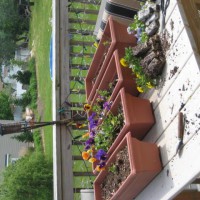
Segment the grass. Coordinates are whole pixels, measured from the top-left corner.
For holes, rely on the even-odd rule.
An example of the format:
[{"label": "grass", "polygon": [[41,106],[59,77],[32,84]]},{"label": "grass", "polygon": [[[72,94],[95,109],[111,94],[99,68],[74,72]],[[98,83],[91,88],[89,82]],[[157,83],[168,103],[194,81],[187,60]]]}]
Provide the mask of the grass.
[{"label": "grass", "polygon": [[[50,78],[49,65],[49,50],[51,34],[51,8],[52,0],[34,0],[35,4],[32,8],[32,14],[30,36],[30,48],[33,48],[35,56],[37,69],[38,90],[38,94],[43,104],[42,110],[43,112],[43,119],[46,121],[52,121],[52,83]],[[48,159],[52,161],[52,127],[48,127],[44,129],[45,138],[45,152]],[[74,177],[74,187],[91,187],[89,177]],[[71,63],[81,65],[87,65],[91,63],[92,59],[87,57],[81,58],[75,57],[71,57]],[[80,46],[74,46],[72,50],[74,52],[80,53],[81,52],[94,53],[96,48],[88,46],[85,50]],[[95,26],[85,24],[79,25],[81,24],[70,24],[70,27],[76,29],[88,30],[93,31]],[[76,34],[77,35],[73,35],[73,40],[82,41],[88,41],[95,42],[95,36],[84,36]],[[85,95],[74,94],[69,96],[69,101],[76,102],[85,102]],[[83,161],[74,161],[73,166],[73,171],[86,171]],[[75,69],[71,71],[71,75],[86,77],[86,71],[84,70],[80,71]],[[71,81],[70,88],[79,89],[84,88],[84,85],[81,83]],[[73,146],[72,151],[73,155],[80,155],[80,152],[78,151],[76,146]],[[87,9],[98,9],[98,6],[86,5]],[[84,133],[80,130],[76,131],[73,131],[73,135],[79,135]],[[84,5],[73,3],[74,6],[78,8],[83,8]],[[86,165],[89,171],[91,171],[91,165],[87,161]],[[96,21],[96,16],[90,15],[86,16]],[[80,200],[80,194],[75,194],[75,199]],[[86,19],[82,12],[78,17]],[[71,16],[75,18],[74,14],[70,13]],[[36,137],[35,139],[37,139],[37,134]],[[80,149],[83,150],[83,147]]]},{"label": "grass", "polygon": [[[32,15],[30,29],[30,41],[29,45],[33,52],[35,57],[36,63],[36,69],[38,88],[38,96],[41,100],[41,104],[40,108],[43,115],[43,121],[52,121],[52,82],[50,78],[49,63],[49,52],[51,33],[51,16],[52,10],[51,8],[52,4],[52,0],[34,0],[35,4],[32,8]],[[44,128],[45,153],[47,158],[52,161],[52,127],[50,126]]]}]

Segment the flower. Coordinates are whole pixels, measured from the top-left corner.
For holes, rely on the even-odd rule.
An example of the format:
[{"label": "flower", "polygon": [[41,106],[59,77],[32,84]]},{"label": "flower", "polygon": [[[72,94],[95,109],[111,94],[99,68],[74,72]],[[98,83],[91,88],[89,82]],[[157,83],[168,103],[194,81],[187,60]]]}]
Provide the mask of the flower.
[{"label": "flower", "polygon": [[129,27],[127,28],[127,32],[130,36],[130,34],[134,34],[136,32],[130,28],[132,27]]},{"label": "flower", "polygon": [[99,94],[96,100],[98,103],[101,102],[105,101],[105,97],[100,95]]},{"label": "flower", "polygon": [[93,113],[89,116],[88,120],[90,121],[93,120],[96,115],[96,112],[92,112]]},{"label": "flower", "polygon": [[88,126],[86,124],[76,123],[76,127],[79,129],[84,128],[82,127]]},{"label": "flower", "polygon": [[125,59],[123,58],[120,59],[120,63],[123,67],[127,67],[128,65]]},{"label": "flower", "polygon": [[98,164],[95,169],[98,173],[99,172],[105,170],[105,167],[101,168]]},{"label": "flower", "polygon": [[103,104],[103,108],[107,110],[110,110],[112,102],[106,102]]},{"label": "flower", "polygon": [[90,148],[87,152],[88,154],[89,152],[89,154],[93,152],[92,148],[91,150]]},{"label": "flower", "polygon": [[93,45],[94,45],[97,49],[99,45],[96,41]]},{"label": "flower", "polygon": [[143,88],[138,86],[137,89],[140,93],[143,93],[144,92]]},{"label": "flower", "polygon": [[96,159],[101,160],[106,160],[107,156],[107,154],[103,149],[99,149],[96,154],[95,157]]},{"label": "flower", "polygon": [[137,73],[135,74],[137,78],[141,78],[140,74]]},{"label": "flower", "polygon": [[88,160],[90,156],[90,154],[89,153],[84,151],[83,153],[82,151],[82,157],[84,160]]},{"label": "flower", "polygon": [[89,104],[84,104],[84,110],[86,111],[90,111],[91,109],[91,105]]},{"label": "flower", "polygon": [[91,147],[95,142],[94,143],[94,138],[89,138],[85,143],[85,150],[89,150]]},{"label": "flower", "polygon": [[93,157],[89,159],[90,164],[91,163],[94,163],[97,159]]},{"label": "flower", "polygon": [[83,135],[82,134],[82,138],[84,138],[89,137],[90,133],[88,132],[86,133]]},{"label": "flower", "polygon": [[90,130],[92,130],[93,131],[96,127],[98,124],[98,120],[96,118],[97,114],[95,112],[91,112],[93,113],[89,116],[88,120],[89,122],[89,126]]},{"label": "flower", "polygon": [[90,137],[94,138],[96,134],[96,132],[92,130],[90,133]]},{"label": "flower", "polygon": [[152,82],[147,82],[147,84],[146,84],[149,89],[150,87],[150,89],[154,87],[151,83]]}]

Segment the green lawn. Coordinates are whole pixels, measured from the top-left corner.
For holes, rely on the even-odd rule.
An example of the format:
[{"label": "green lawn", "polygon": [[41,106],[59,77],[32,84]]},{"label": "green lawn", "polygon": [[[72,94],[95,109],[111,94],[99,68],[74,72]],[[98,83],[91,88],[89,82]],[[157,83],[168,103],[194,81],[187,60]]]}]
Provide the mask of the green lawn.
[{"label": "green lawn", "polygon": [[[44,121],[52,121],[52,82],[50,78],[49,63],[49,51],[51,34],[52,30],[51,26],[52,6],[52,0],[34,0],[35,4],[32,8],[32,14],[30,32],[30,40],[29,47],[33,50],[36,60],[38,87],[38,95],[41,100],[42,104],[40,113],[42,113]],[[48,159],[52,160],[52,127],[45,127],[44,130],[45,138],[44,136],[45,146],[45,152]]]},{"label": "green lawn", "polygon": [[[50,78],[49,65],[49,50],[51,34],[51,24],[52,0],[34,0],[35,4],[32,8],[31,30],[30,33],[30,47],[32,46],[35,55],[37,68],[38,90],[39,98],[41,98],[43,104],[42,109],[43,113],[44,121],[52,121],[52,83]],[[52,161],[52,127],[48,127],[44,129],[45,137],[45,151],[47,158]],[[88,177],[74,177],[74,187],[91,187],[90,181]],[[84,59],[77,57],[74,57],[70,59],[73,64],[86,65],[91,63],[92,58],[84,57]],[[73,46],[72,51],[76,53],[84,52],[85,53],[95,53],[95,48],[88,45],[85,50],[80,46]],[[73,36],[73,40],[82,41],[89,41],[94,42],[96,37],[92,36],[82,36],[77,34]],[[76,102],[85,102],[85,95],[74,94],[69,96],[69,101]],[[86,171],[83,161],[74,161],[73,166],[73,171]],[[86,77],[86,70],[81,71],[77,69],[71,70],[71,76],[79,76]],[[84,89],[84,84],[77,82],[71,81],[70,86],[71,89]],[[81,25],[82,30],[89,30],[93,31],[94,27],[95,26],[83,24]],[[74,145],[72,149],[74,155],[80,155],[78,148]],[[73,131],[74,136],[78,135],[83,134],[83,131],[76,130],[78,131]],[[80,25],[76,24],[71,24],[71,28],[80,29]],[[98,9],[98,6],[87,5],[89,9]],[[87,162],[86,165],[88,170],[91,170],[91,164]],[[96,16],[89,15],[88,17],[96,21]],[[75,199],[80,200],[80,194],[75,194]],[[81,5],[75,3],[74,6],[82,8]],[[80,18],[88,19],[80,14]],[[77,17],[70,13],[71,17]],[[84,147],[82,145],[81,149],[82,151]]]}]

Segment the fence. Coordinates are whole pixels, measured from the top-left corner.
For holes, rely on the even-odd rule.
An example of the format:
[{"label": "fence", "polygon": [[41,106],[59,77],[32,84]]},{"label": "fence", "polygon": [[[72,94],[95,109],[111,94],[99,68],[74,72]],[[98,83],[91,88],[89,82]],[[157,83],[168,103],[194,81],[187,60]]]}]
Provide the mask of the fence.
[{"label": "fence", "polygon": [[[86,115],[83,111],[82,105],[85,103],[84,78],[86,75],[95,50],[93,46],[95,39],[93,35],[94,26],[96,22],[100,1],[94,0],[89,1],[83,0],[56,0],[53,3],[53,68],[55,75],[53,79],[53,120],[58,120],[71,117],[82,120],[86,120]],[[54,200],[79,199],[80,197],[79,193],[82,188],[90,188],[92,187],[91,183],[93,174],[91,173],[88,165],[83,163],[80,152],[82,147],[82,141],[72,140],[86,131],[78,129],[74,126],[67,128],[63,125],[54,127],[53,141],[54,155]]]}]

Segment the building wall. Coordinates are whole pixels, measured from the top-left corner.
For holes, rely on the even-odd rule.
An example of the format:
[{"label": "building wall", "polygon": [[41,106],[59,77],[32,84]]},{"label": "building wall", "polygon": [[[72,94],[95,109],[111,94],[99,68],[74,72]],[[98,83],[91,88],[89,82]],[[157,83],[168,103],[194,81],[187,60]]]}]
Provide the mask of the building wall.
[{"label": "building wall", "polygon": [[[18,142],[17,140],[10,138],[13,136],[18,134],[12,134],[8,135],[0,136],[0,171],[5,168],[5,158],[6,154],[10,154],[10,157],[13,158],[19,158],[21,155],[24,149],[28,147],[28,144],[26,143]],[[0,120],[1,125],[2,124],[9,123],[13,123],[16,121],[4,120]]]}]

